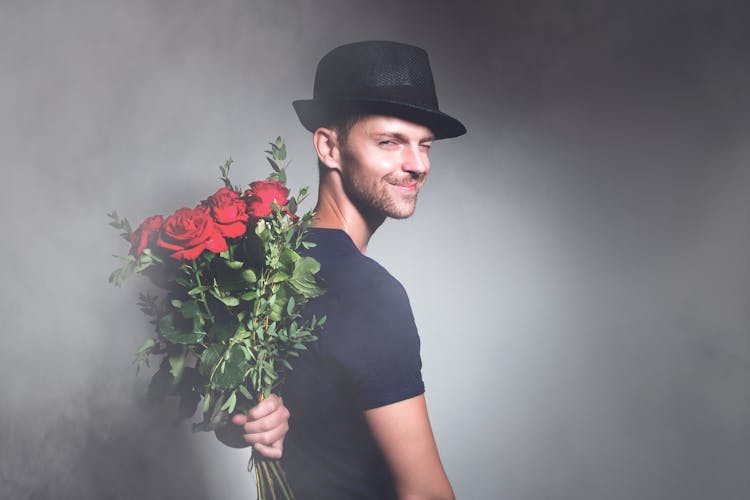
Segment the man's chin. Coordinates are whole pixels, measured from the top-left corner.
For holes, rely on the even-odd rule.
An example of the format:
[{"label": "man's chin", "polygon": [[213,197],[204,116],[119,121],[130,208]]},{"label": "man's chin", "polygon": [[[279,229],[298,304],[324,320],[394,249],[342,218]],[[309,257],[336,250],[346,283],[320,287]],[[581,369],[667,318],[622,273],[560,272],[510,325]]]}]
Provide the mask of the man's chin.
[{"label": "man's chin", "polygon": [[408,208],[403,206],[401,209],[393,209],[388,211],[387,214],[388,217],[394,219],[405,219],[411,217],[415,210],[415,205]]}]

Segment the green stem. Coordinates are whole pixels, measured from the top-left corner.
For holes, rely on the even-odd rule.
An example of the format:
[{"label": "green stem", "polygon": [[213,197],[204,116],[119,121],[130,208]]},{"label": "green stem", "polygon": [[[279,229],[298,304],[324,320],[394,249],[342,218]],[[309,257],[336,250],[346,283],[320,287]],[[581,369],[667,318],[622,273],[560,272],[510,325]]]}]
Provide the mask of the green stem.
[{"label": "green stem", "polygon": [[206,297],[205,293],[202,289],[203,285],[202,284],[200,272],[197,267],[197,263],[194,258],[191,263],[192,270],[196,279],[197,284],[200,290],[199,295],[200,301],[203,305],[207,316],[209,319],[213,320],[213,316],[210,310]]},{"label": "green stem", "polygon": [[276,494],[276,489],[273,484],[271,480],[271,475],[268,469],[269,464],[268,463],[268,462],[263,461],[262,463],[264,467],[264,474],[266,477],[267,482],[269,486],[269,490],[271,494],[271,498],[272,500],[276,500],[277,499]]},{"label": "green stem", "polygon": [[294,496],[287,482],[285,475],[281,469],[280,465],[277,461],[273,461],[268,463],[269,467],[274,475],[280,488],[283,495],[286,500],[294,500]]},{"label": "green stem", "polygon": [[[202,288],[203,288],[200,271],[197,266],[197,262],[194,258],[191,262],[191,268],[196,279],[197,284],[199,288],[199,297],[198,301],[203,304],[203,308],[205,309],[206,316],[213,322],[213,316],[210,310],[205,293]],[[232,344],[230,344],[225,351],[219,362],[214,365],[209,376],[209,389],[212,385],[212,381],[216,371],[223,361],[228,351]]]},{"label": "green stem", "polygon": [[274,500],[280,497],[286,500],[295,500],[295,498],[279,460],[267,459],[260,456],[252,456],[251,461],[255,468],[256,490],[259,500]]},{"label": "green stem", "polygon": [[[259,464],[256,463],[255,466],[256,488],[257,496],[257,500],[262,500],[265,498],[264,491],[261,474]],[[251,463],[255,459],[251,458]]]},{"label": "green stem", "polygon": [[252,323],[253,325],[252,338],[254,344],[256,340],[256,333],[259,323],[261,299],[265,297],[265,291],[267,282],[270,277],[270,271],[266,268],[261,271],[258,281],[258,293],[255,301],[255,305],[253,311]]}]

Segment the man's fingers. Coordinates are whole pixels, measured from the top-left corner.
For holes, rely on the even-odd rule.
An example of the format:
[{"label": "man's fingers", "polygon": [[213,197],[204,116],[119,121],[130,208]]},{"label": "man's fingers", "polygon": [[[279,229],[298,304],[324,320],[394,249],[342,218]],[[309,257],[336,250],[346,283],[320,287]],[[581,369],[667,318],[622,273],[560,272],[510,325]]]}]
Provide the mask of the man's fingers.
[{"label": "man's fingers", "polygon": [[247,421],[247,419],[246,415],[237,413],[239,414],[234,414],[231,419],[232,423],[238,426],[244,426]]},{"label": "man's fingers", "polygon": [[253,449],[262,455],[267,458],[274,459],[281,459],[283,452],[283,440],[280,440],[272,445],[266,445],[261,443],[257,443],[253,445]]},{"label": "man's fingers", "polygon": [[288,410],[283,408],[262,418],[255,420],[246,419],[246,420],[243,426],[243,431],[248,434],[259,433],[282,427],[285,433],[288,429],[288,423],[289,417]]},{"label": "man's fingers", "polygon": [[[283,399],[279,396],[275,394],[271,394],[269,397],[260,402],[249,410],[248,410],[246,414],[234,414],[230,420],[236,425],[242,426],[247,422],[260,420],[283,409],[282,418],[289,419],[288,410],[283,405]],[[252,432],[256,432],[264,429],[256,429]]]},{"label": "man's fingers", "polygon": [[289,411],[283,404],[282,397],[272,394],[252,408],[245,414],[236,414],[232,416],[232,422],[242,428],[242,437],[244,441],[252,445],[255,450],[263,456],[276,459],[281,458],[283,449],[283,440],[289,429]]},{"label": "man's fingers", "polygon": [[254,444],[258,443],[266,445],[270,445],[284,438],[288,429],[288,425],[285,423],[263,431],[257,432],[249,432],[243,431],[243,439],[250,444]]},{"label": "man's fingers", "polygon": [[271,394],[269,397],[261,401],[247,412],[248,419],[252,420],[259,419],[268,415],[279,409],[282,405],[283,401],[281,397],[275,394]]}]

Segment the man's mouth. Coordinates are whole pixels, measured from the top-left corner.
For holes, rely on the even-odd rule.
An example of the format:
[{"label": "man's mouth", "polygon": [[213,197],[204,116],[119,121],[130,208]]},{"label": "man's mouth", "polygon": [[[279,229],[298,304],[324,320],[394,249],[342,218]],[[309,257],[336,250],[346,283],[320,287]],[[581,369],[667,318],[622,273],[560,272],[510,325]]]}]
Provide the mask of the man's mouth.
[{"label": "man's mouth", "polygon": [[391,183],[391,184],[399,189],[409,193],[416,192],[419,187],[419,182],[410,181],[409,182]]},{"label": "man's mouth", "polygon": [[422,183],[420,178],[407,178],[403,179],[394,178],[388,179],[388,183],[407,192],[414,192],[418,191]]}]

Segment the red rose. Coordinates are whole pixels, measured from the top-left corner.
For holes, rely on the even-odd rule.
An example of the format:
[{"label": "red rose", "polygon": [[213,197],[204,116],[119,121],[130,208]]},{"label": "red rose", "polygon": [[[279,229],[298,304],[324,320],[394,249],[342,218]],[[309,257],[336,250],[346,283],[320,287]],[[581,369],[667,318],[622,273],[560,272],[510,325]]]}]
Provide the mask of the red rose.
[{"label": "red rose", "polygon": [[163,223],[163,219],[160,215],[156,215],[147,218],[143,221],[136,231],[130,234],[131,252],[137,256],[141,254],[146,247],[153,243],[157,234]]},{"label": "red rose", "polygon": [[248,220],[248,215],[246,211],[246,204],[239,194],[230,189],[223,187],[207,199],[203,201],[203,206],[207,208],[212,216],[217,227],[223,236],[232,238],[242,236],[246,230],[246,223]]},{"label": "red rose", "polygon": [[278,180],[263,180],[250,183],[250,189],[245,191],[244,195],[246,199],[247,207],[247,213],[251,216],[259,218],[268,216],[272,211],[271,204],[274,203],[280,207],[284,206],[288,200],[289,189],[283,183]]},{"label": "red rose", "polygon": [[190,260],[198,257],[206,249],[217,253],[227,250],[227,243],[211,217],[205,210],[198,209],[182,208],[166,219],[161,227],[157,241],[157,245],[163,248],[174,251],[170,256],[179,260]]}]

